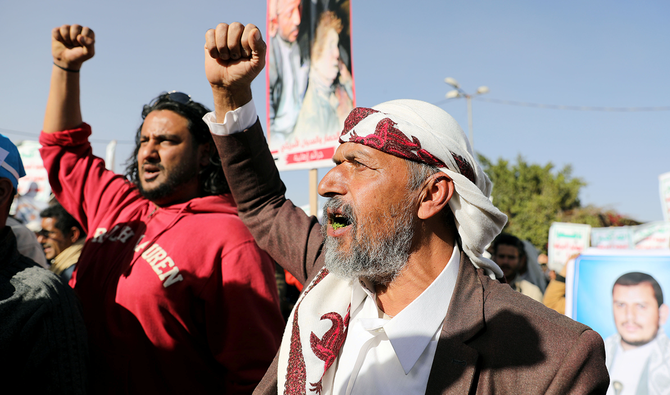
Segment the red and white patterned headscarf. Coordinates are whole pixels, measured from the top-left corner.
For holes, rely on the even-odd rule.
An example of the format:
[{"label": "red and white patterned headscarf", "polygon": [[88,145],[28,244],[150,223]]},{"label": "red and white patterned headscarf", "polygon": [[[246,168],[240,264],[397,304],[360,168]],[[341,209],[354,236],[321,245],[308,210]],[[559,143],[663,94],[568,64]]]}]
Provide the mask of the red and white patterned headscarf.
[{"label": "red and white patterned headscarf", "polygon": [[457,231],[461,239],[463,250],[476,267],[485,269],[488,274],[499,278],[503,276],[501,269],[492,261],[482,256],[485,248],[500,232],[507,221],[507,217],[494,206],[489,199],[493,184],[474,158],[472,151],[466,136],[456,121],[445,111],[431,104],[415,100],[395,100],[380,104],[372,108],[355,108],[345,121],[344,129],[340,137],[340,143],[359,143],[398,157],[431,165],[439,168],[453,180],[455,187],[455,192],[449,203],[450,207],[454,214]]}]

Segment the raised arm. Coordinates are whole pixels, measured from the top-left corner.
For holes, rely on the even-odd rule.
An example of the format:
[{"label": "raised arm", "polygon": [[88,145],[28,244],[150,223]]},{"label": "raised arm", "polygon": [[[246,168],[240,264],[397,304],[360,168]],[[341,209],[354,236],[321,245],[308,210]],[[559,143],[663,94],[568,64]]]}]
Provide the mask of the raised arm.
[{"label": "raised arm", "polygon": [[53,63],[50,90],[46,110],[43,128],[44,132],[48,133],[75,128],[83,122],[80,108],[80,70],[83,63],[94,56],[94,48],[95,36],[92,29],[78,25],[63,25],[52,30],[52,49]]},{"label": "raised arm", "polygon": [[[322,266],[321,251],[322,238],[319,225],[315,217],[308,217],[301,209],[294,206],[284,195],[286,190],[267,145],[259,122],[256,118],[256,123],[244,132],[225,135],[213,134],[227,181],[237,204],[239,215],[261,248],[269,253],[271,257],[303,283],[309,280]],[[206,74],[214,95],[216,123],[223,123],[227,113],[248,103],[251,99],[251,83],[264,67],[266,46],[258,29],[252,24],[244,26],[238,23],[220,24],[206,33],[205,64]]]}]

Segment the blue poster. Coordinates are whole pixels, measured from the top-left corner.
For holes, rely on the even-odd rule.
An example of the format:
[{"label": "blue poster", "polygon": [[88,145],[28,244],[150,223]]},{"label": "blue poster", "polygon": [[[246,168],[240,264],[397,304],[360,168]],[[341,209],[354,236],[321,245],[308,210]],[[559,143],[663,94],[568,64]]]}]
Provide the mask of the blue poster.
[{"label": "blue poster", "polygon": [[670,290],[670,250],[607,250],[589,249],[579,256],[569,268],[566,284],[566,315],[590,327],[600,334],[605,342],[606,363],[611,377],[611,383],[608,394],[620,395],[640,393],[649,394],[670,392],[670,327],[668,323]]}]

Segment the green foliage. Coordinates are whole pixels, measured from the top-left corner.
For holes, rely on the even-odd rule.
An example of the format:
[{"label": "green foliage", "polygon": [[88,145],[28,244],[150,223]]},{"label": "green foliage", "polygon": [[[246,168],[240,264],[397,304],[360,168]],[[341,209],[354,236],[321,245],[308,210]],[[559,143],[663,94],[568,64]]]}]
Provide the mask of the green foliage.
[{"label": "green foliage", "polygon": [[483,168],[494,184],[492,195],[494,204],[509,217],[504,231],[529,241],[545,253],[549,230],[551,223],[559,221],[563,213],[580,208],[579,194],[580,189],[587,184],[580,178],[573,178],[571,174],[572,170],[569,165],[558,171],[554,171],[554,166],[550,163],[543,166],[527,163],[520,155],[514,165],[501,158],[494,164],[481,154],[477,156]]}]

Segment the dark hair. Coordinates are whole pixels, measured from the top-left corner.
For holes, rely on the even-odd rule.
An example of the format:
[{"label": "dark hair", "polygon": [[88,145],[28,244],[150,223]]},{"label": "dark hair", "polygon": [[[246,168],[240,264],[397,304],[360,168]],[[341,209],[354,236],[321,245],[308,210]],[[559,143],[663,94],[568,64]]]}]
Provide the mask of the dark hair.
[{"label": "dark hair", "polygon": [[210,111],[206,106],[191,100],[185,104],[170,99],[170,93],[164,92],[143,107],[142,114],[143,121],[138,128],[135,138],[136,146],[131,156],[126,162],[125,176],[135,185],[139,185],[137,156],[140,148],[141,131],[145,119],[151,112],[159,110],[169,110],[185,118],[188,122],[188,128],[195,141],[197,146],[208,143],[210,144],[210,153],[209,164],[199,173],[199,179],[201,191],[205,196],[225,194],[230,191],[222,169],[219,156],[207,124],[202,119],[204,115]]},{"label": "dark hair", "polygon": [[663,304],[663,293],[659,283],[651,276],[645,273],[639,272],[631,272],[623,275],[616,280],[613,287],[614,292],[614,286],[618,285],[625,286],[634,286],[638,285],[642,283],[648,283],[652,286],[654,293],[656,299],[659,307]]},{"label": "dark hair", "polygon": [[494,256],[497,252],[498,246],[503,245],[507,245],[512,246],[517,248],[520,262],[524,256],[525,258],[525,247],[522,241],[517,237],[507,233],[501,233],[496,237],[492,243],[492,248]]},{"label": "dark hair", "polygon": [[87,236],[82,227],[76,219],[65,210],[59,202],[54,200],[48,207],[40,212],[40,218],[55,218],[55,227],[61,231],[66,236],[71,234],[72,227],[78,228],[80,232],[80,239]]}]

